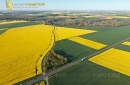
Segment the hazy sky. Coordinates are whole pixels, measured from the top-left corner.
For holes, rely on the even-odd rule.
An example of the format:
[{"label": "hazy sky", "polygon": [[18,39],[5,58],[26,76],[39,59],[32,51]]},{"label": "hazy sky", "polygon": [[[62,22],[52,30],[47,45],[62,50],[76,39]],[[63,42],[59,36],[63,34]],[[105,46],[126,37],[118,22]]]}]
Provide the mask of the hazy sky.
[{"label": "hazy sky", "polygon": [[[44,7],[34,8],[36,9],[27,8],[26,10],[130,10],[130,0],[9,0],[13,3],[24,3],[29,2],[31,3],[36,2],[40,2],[45,3],[45,6]],[[6,7],[5,0],[0,0],[0,10],[7,10]],[[12,10],[25,10],[24,8],[15,8]]]}]

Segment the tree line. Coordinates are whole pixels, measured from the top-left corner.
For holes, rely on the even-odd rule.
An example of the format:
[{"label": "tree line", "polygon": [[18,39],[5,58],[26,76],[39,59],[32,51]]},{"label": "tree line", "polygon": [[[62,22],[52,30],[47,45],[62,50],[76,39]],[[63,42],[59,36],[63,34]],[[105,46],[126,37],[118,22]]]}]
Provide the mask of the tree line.
[{"label": "tree line", "polygon": [[80,27],[78,26],[83,27],[113,27],[126,26],[130,25],[130,19],[121,19],[123,20],[119,19],[107,19],[91,20],[81,17],[75,18],[55,18],[55,17],[54,15],[52,19],[52,17],[50,18],[49,19],[48,15],[44,15],[43,17],[43,15],[39,16],[25,16],[22,14],[5,14],[0,16],[0,20],[9,20],[7,21],[14,20],[19,20],[34,21],[40,21],[38,22],[43,23],[49,25],[64,26],[75,26]]}]

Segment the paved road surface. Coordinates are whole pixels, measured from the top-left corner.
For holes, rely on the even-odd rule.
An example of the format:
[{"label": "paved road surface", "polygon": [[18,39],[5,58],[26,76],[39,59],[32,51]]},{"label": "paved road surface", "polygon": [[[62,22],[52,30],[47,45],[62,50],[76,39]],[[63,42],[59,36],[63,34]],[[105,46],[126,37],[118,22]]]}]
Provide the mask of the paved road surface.
[{"label": "paved road surface", "polygon": [[[81,62],[82,62],[82,59],[80,59],[71,63],[69,63],[51,72],[47,73],[44,75],[39,76],[39,77],[29,81],[23,84],[24,85],[30,85],[41,80],[45,80],[46,78],[47,77],[48,77],[57,73],[68,68]],[[124,42],[125,41],[130,39],[130,37],[128,38],[127,38],[121,41],[110,46],[108,46],[92,54],[85,57],[83,58],[87,58],[86,59],[94,56],[95,55],[96,55],[109,49]]]}]

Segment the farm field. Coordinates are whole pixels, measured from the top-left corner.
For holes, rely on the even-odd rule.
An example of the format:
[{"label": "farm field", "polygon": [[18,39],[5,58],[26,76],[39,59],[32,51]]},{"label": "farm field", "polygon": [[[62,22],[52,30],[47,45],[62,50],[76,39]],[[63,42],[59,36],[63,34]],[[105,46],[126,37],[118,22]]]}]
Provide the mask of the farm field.
[{"label": "farm field", "polygon": [[50,12],[53,14],[62,14],[62,12]]},{"label": "farm field", "polygon": [[105,45],[105,47],[111,45],[120,41],[128,37],[129,37],[130,33],[130,31],[129,26],[126,26],[122,27],[110,27],[102,28],[104,27],[98,28],[76,28],[74,29],[94,30],[95,32],[93,33],[85,34],[72,37],[64,39],[64,40],[57,41],[55,44],[54,50],[58,53],[66,57],[72,61],[74,61],[80,59],[97,51],[99,50],[97,49],[95,49],[91,46],[87,46],[85,45],[83,45],[83,43],[79,43],[75,41],[70,40],[76,37],[79,37],[84,40],[84,43],[86,43],[88,44],[88,41],[86,40],[91,40],[89,41],[99,43]]},{"label": "farm field", "polygon": [[99,20],[103,17],[99,16],[82,16],[85,18],[89,20]]},{"label": "farm field", "polygon": [[99,31],[97,32],[92,34],[80,36],[80,37],[88,39],[99,42],[100,43],[108,45],[111,45],[124,39],[128,37],[129,37],[130,33],[130,28],[129,30],[130,27],[128,26],[123,26],[121,27],[108,27],[104,28],[106,27],[102,28],[104,27],[98,28],[87,28],[89,29]]},{"label": "farm field", "polygon": [[[109,16],[104,16],[104,19],[118,19],[125,20],[130,19],[130,17],[128,16],[117,16],[111,15]],[[102,16],[102,18],[103,18],[103,17]]]},{"label": "farm field", "polygon": [[130,84],[129,71],[129,59],[130,52],[129,52],[122,50],[117,49],[117,48],[119,45],[106,51],[93,57],[88,60],[84,60],[84,61],[76,65],[65,70],[60,72],[52,77],[50,77],[49,81],[50,85],[73,85],[71,84],[78,85],[117,85],[115,84],[122,85],[128,85]]},{"label": "farm field", "polygon": [[0,29],[6,28],[11,29],[9,28],[14,28],[27,26],[38,25],[40,23],[29,21],[31,22],[21,21],[12,21],[8,22],[1,22],[5,24],[0,24]]},{"label": "farm field", "polygon": [[124,42],[121,44],[115,47],[117,49],[119,49],[125,51],[130,52],[130,40],[126,40],[128,41]]},{"label": "farm field", "polygon": [[8,30],[8,29],[22,27],[27,26],[38,25],[39,23],[34,22],[20,21],[11,21],[9,22],[1,22],[0,25],[0,34],[1,34]]},{"label": "farm field", "polygon": [[[40,10],[35,11],[31,10],[18,10],[13,9],[13,11],[7,11],[1,10],[0,13],[0,70],[0,85],[47,85],[49,82],[49,85],[130,85],[130,67],[129,63],[130,59],[130,40],[124,41],[123,43],[119,44],[122,40],[126,40],[126,38],[130,37],[130,11],[125,10],[78,10],[82,8],[79,3],[78,2],[76,8],[69,3],[64,1],[63,5],[59,2],[61,4],[55,5],[54,1],[53,5],[55,10],[50,10],[50,8],[46,8],[49,6],[49,1],[44,2],[47,6]],[[63,6],[72,7],[76,10],[61,10],[67,8]],[[103,8],[98,6],[95,8],[93,7],[93,9],[102,9],[109,8],[111,7],[105,7]],[[62,6],[58,8],[60,10],[56,10],[55,6]],[[114,3],[119,5],[123,5],[119,3]],[[90,8],[83,8],[86,9],[92,9],[90,6]],[[115,4],[107,2],[109,4]],[[7,10],[10,7],[6,7]],[[95,3],[94,1],[90,4]],[[109,6],[104,4],[103,4],[105,6]],[[32,9],[32,7],[28,7]]]},{"label": "farm field", "polygon": [[17,23],[24,22],[29,22],[27,21],[9,21],[5,22],[1,22],[0,25],[7,24]]},{"label": "farm field", "polygon": [[94,16],[84,16],[82,17],[89,18],[96,17]]},{"label": "farm field", "polygon": [[94,49],[83,45],[77,43],[69,40],[68,39],[64,39],[64,40],[56,42],[55,45],[55,47],[53,48],[56,52],[57,53],[61,55],[62,55],[67,58],[71,61],[74,61],[82,58],[93,53],[97,51],[97,50]]},{"label": "farm field", "polygon": [[124,18],[125,19],[130,18],[129,16],[113,16],[113,18]]},{"label": "farm field", "polygon": [[[128,16],[120,16],[108,15],[107,17],[106,15],[106,19],[130,19],[130,17]],[[99,15],[101,16],[97,16],[93,15],[95,16],[82,16],[89,19],[94,19],[95,17],[95,21],[97,19],[103,18],[105,16]]]},{"label": "farm field", "polygon": [[130,41],[127,41],[122,44],[125,45],[130,46]]},{"label": "farm field", "polygon": [[56,27],[55,36],[56,34],[56,41],[59,41],[64,39],[68,39],[76,36],[80,36],[85,34],[89,34],[97,32],[98,31],[92,30],[82,29],[78,29],[66,27]]},{"label": "farm field", "polygon": [[40,81],[34,84],[32,85],[45,85],[45,81]]},{"label": "farm field", "polygon": [[[125,42],[119,45],[115,46],[115,47],[104,52],[96,56],[101,56],[101,58],[97,59],[99,61],[94,60],[94,57],[93,57],[88,60],[87,59],[80,63],[65,70],[60,72],[53,76],[49,78],[49,81],[50,85],[117,85],[115,84],[122,85],[128,85],[130,84],[129,71],[129,57],[130,53],[128,40],[127,43]],[[130,31],[129,26],[125,26],[121,27],[115,27],[97,28],[88,28],[86,29],[88,30],[94,30],[98,32],[82,35],[77,37],[83,38],[85,40],[89,40],[103,44],[108,45],[108,46],[118,42],[129,37],[130,33]],[[97,51],[97,50],[87,46],[82,45],[81,43],[76,43],[78,42],[74,41],[69,40],[72,38],[67,39],[60,41],[57,42],[57,47],[56,45],[55,50],[63,55],[67,56],[67,58],[73,61],[80,59]],[[110,53],[109,55],[105,52],[109,51]],[[112,49],[116,50],[112,52]],[[87,28],[82,28],[80,29],[85,29]],[[104,63],[106,62],[111,62],[109,63]],[[75,38],[74,36],[72,39]]]},{"label": "farm field", "polygon": [[0,29],[0,34],[4,33],[7,29]]},{"label": "farm field", "polygon": [[54,16],[56,17],[52,16],[48,16],[48,18],[72,18],[69,16],[65,16],[59,15],[61,16]]},{"label": "farm field", "polygon": [[[7,85],[16,83],[37,75],[42,73],[42,69],[41,66],[42,60],[47,53],[52,47],[54,42],[54,35],[52,34],[53,26],[45,25],[34,22],[23,22],[19,21],[21,22],[8,22],[4,24],[0,24],[0,33],[1,31],[0,39],[1,53],[0,51],[1,56],[0,69],[1,67],[0,76],[0,84],[4,84]],[[118,42],[130,36],[130,31],[129,26],[124,26],[122,27],[117,27],[95,28],[80,28],[58,27],[54,27],[56,28],[54,32],[55,33],[56,41],[54,49],[56,53],[60,54],[67,58],[71,62],[80,59],[106,47],[113,44]],[[93,74],[97,72],[102,75],[101,72],[103,71],[106,75],[110,72],[111,74],[115,74],[117,75],[115,79],[112,83],[113,77],[109,78],[105,78],[106,82],[103,82],[103,85],[107,85],[110,81],[113,85],[117,82],[129,84],[129,82],[123,80],[119,81],[120,77],[123,78],[129,79],[126,75],[130,74],[123,72],[125,71],[119,71],[119,69],[114,69],[114,71],[107,69],[112,67],[107,67],[105,68],[99,65],[93,63],[87,60],[83,61],[83,63],[84,63],[90,64],[92,65],[85,65],[81,63],[78,66],[82,66],[85,68],[80,68],[77,70],[84,71],[83,75],[87,75],[88,76],[86,80],[74,82],[76,80],[75,78],[75,74],[81,75],[74,71],[74,75],[68,74],[68,69],[72,69],[70,71],[74,69],[75,68],[77,68],[77,65],[72,67],[73,69],[69,68],[64,71],[60,72],[62,73],[63,72],[71,78],[75,80],[74,81],[66,82],[62,82],[68,85],[77,84],[75,85],[80,85],[81,83],[84,85],[87,83],[91,85],[96,85],[97,83],[101,84],[103,79],[101,78],[95,78],[94,76],[98,74]],[[121,50],[125,51],[129,49],[129,43],[124,43],[115,47],[115,49]],[[50,85],[62,85],[60,81],[62,81],[62,77],[60,80],[56,77],[56,78],[52,77],[51,79],[50,77],[50,82],[56,81],[56,83]],[[86,77],[82,76],[78,78],[83,79]],[[66,81],[69,81],[69,78],[67,77]],[[86,74],[87,72],[91,74]],[[4,57],[4,56],[8,56],[9,57]],[[125,75],[123,75],[123,74],[120,73],[124,73]],[[91,82],[94,81],[93,83]]]},{"label": "farm field", "polygon": [[68,39],[70,40],[78,43],[89,47],[94,49],[99,50],[107,46],[107,45],[102,44],[97,42],[86,39],[78,37],[76,37]]},{"label": "farm field", "polygon": [[[92,53],[97,51],[97,49],[93,49],[91,45],[91,47],[87,46],[86,46],[81,43],[80,44],[74,41],[73,41],[69,39],[77,37],[79,36],[92,34],[98,32],[94,30],[82,29],[80,29],[76,28],[78,29],[63,27],[56,27],[55,36],[56,34],[56,39],[57,43],[56,41],[55,46],[53,49],[57,52],[56,53],[63,55],[65,57],[66,57],[71,61],[73,61],[79,59]],[[102,45],[102,44],[97,42],[98,45]],[[93,42],[95,41],[90,41]]]},{"label": "farm field", "polygon": [[89,60],[95,63],[108,68],[121,73],[125,75],[130,76],[130,68],[129,63],[130,59],[129,54],[130,56],[130,52],[125,51],[113,48],[110,49],[106,51],[91,58]]},{"label": "farm field", "polygon": [[125,51],[130,52],[130,46],[126,45],[124,45],[123,43],[119,45],[114,48]]},{"label": "farm field", "polygon": [[[11,21],[13,22],[5,22],[5,23],[0,25],[2,31],[6,29],[6,31],[0,35],[0,43],[1,49],[0,47],[1,53],[0,51],[1,56],[0,69],[1,67],[0,78],[1,76],[0,84],[6,85],[9,84],[13,84],[24,80],[34,76],[38,75],[42,73],[42,68],[41,63],[42,65],[42,60],[47,53],[52,47],[54,42],[54,35],[51,33],[54,28],[53,26],[46,25],[42,25],[37,23],[29,22],[17,22]],[[70,37],[78,36],[86,34],[88,34],[96,32],[97,31],[92,30],[88,30],[69,28],[57,27],[55,32],[57,37],[56,36],[56,41],[61,41],[67,38],[72,38]],[[64,35],[67,33],[68,33],[68,35]],[[73,32],[73,33],[70,32],[74,31]],[[7,56],[9,57],[4,57]]]},{"label": "farm field", "polygon": [[121,74],[114,71],[98,65],[91,62],[87,60],[84,60],[84,61],[72,67],[60,72],[49,79],[49,85],[117,85],[115,84],[122,85],[129,85],[130,83],[130,78],[127,76]]},{"label": "farm field", "polygon": [[6,31],[11,28],[25,26],[32,25],[39,24],[34,22],[20,21],[11,21],[9,22],[0,22],[0,34],[4,33]]},{"label": "farm field", "polygon": [[42,73],[42,69],[41,66],[42,60],[47,53],[52,47],[54,42],[54,40],[53,36],[55,36],[51,33],[53,29],[53,27],[52,26],[44,25],[34,25],[32,26],[28,26],[13,28],[6,31],[5,33],[1,34],[0,39],[0,53],[1,57],[0,68],[1,69],[0,74],[0,84],[5,85],[11,85],[18,82],[26,79],[37,75]]}]

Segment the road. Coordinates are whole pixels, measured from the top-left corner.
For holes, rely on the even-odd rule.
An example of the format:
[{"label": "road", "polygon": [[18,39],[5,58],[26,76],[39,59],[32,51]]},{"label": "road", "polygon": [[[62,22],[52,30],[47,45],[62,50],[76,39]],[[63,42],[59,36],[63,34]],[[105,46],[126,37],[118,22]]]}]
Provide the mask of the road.
[{"label": "road", "polygon": [[[37,82],[41,80],[44,80],[50,76],[51,76],[59,72],[68,68],[81,62],[82,62],[82,59],[79,59],[79,60],[69,63],[55,70],[40,76],[36,78],[24,83],[23,85],[30,85]],[[125,41],[130,39],[130,37],[128,38],[127,38],[123,40],[112,45],[106,47],[92,54],[85,57],[83,57],[87,59],[92,57],[107,50],[111,48],[124,42],[125,42]]]}]

